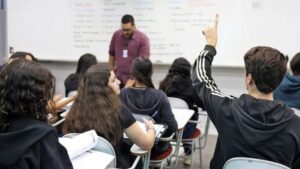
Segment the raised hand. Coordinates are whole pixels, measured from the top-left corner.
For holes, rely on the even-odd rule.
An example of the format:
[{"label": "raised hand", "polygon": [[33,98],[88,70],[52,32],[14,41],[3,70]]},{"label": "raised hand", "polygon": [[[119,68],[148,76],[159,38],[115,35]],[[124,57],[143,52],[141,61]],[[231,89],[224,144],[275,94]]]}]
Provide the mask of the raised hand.
[{"label": "raised hand", "polygon": [[203,36],[205,36],[207,45],[210,45],[216,47],[217,43],[217,31],[219,16],[220,15],[216,14],[215,23],[214,25],[206,28],[201,32],[205,35]]}]

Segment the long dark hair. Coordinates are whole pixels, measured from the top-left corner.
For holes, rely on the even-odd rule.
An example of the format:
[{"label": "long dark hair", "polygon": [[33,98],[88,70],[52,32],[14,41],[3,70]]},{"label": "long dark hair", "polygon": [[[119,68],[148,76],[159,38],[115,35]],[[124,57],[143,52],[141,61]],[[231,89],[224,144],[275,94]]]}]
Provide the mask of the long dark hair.
[{"label": "long dark hair", "polygon": [[89,67],[93,65],[97,64],[97,60],[95,56],[89,53],[85,53],[87,54],[82,55],[79,60],[77,64],[76,74],[80,75],[78,76],[81,77],[82,77]]},{"label": "long dark hair", "polygon": [[168,94],[172,89],[173,88],[173,84],[172,84],[174,80],[175,79],[179,77],[182,78],[189,80],[191,79],[191,65],[188,60],[182,57],[181,57],[174,60],[169,70],[167,75],[160,84],[160,86],[159,88]]},{"label": "long dark hair", "polygon": [[135,59],[134,59],[131,70],[131,76],[134,78],[139,82],[145,85],[149,88],[154,88],[154,86],[151,78],[153,71],[152,62],[148,59],[140,57],[139,57]]},{"label": "long dark hair", "polygon": [[111,74],[108,67],[103,67],[98,64],[90,67],[86,73],[81,80],[78,90],[77,98],[73,104],[66,118],[64,125],[64,133],[79,133],[87,131],[93,129],[95,129],[98,135],[102,136],[111,142],[115,146],[118,142],[122,135],[123,131],[120,123],[120,119],[121,103],[119,97],[114,92],[108,85],[109,79]]},{"label": "long dark hair", "polygon": [[46,69],[37,63],[25,60],[17,60],[13,61],[0,71],[0,131],[3,132],[9,125],[9,121],[13,119],[19,118],[23,118],[27,117],[37,119],[42,121],[46,121],[49,109],[48,108],[48,101],[53,101],[51,99],[55,92],[55,79],[53,75]]}]

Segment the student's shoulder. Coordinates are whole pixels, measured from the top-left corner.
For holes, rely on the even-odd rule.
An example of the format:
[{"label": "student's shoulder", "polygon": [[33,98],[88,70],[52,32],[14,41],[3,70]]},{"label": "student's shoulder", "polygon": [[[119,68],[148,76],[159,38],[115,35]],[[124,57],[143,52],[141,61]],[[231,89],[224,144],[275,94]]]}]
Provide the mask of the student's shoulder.
[{"label": "student's shoulder", "polygon": [[119,95],[121,99],[124,99],[122,98],[127,97],[128,94],[132,92],[130,87],[125,87],[120,90],[120,94]]},{"label": "student's shoulder", "polygon": [[120,29],[116,30],[113,34],[113,38],[121,37],[123,35],[123,31]]},{"label": "student's shoulder", "polygon": [[153,88],[149,88],[147,89],[145,94],[147,95],[151,95],[158,98],[167,98],[167,95],[161,90]]},{"label": "student's shoulder", "polygon": [[35,141],[39,140],[44,137],[48,134],[50,134],[56,138],[56,132],[55,128],[51,126],[45,122],[34,119],[28,118],[23,118],[19,119],[11,121],[11,126],[10,124],[9,131],[11,132],[18,133],[24,135],[25,138],[23,139],[30,138],[28,142],[30,143],[34,143]]},{"label": "student's shoulder", "polygon": [[79,77],[80,76],[74,73],[73,73],[68,76],[67,77],[65,80],[65,84],[75,82],[73,81],[78,81]]},{"label": "student's shoulder", "polygon": [[18,119],[12,120],[10,122],[12,127],[17,128],[15,129],[20,128],[26,129],[39,130],[54,130],[54,128],[45,122],[35,119],[29,118],[28,118],[22,118]]},{"label": "student's shoulder", "polygon": [[149,40],[148,36],[143,32],[137,29],[135,30],[135,34],[139,39],[148,40]]},{"label": "student's shoulder", "polygon": [[127,128],[135,122],[136,122],[136,121],[130,110],[125,106],[127,105],[122,104],[121,108],[120,117],[120,121],[123,127],[126,128]]}]

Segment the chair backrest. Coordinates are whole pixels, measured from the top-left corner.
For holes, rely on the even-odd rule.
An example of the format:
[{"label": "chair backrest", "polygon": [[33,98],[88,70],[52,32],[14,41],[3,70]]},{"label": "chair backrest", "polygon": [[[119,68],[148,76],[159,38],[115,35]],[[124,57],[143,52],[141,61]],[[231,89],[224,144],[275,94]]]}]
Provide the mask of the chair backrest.
[{"label": "chair backrest", "polygon": [[[114,156],[115,157],[116,157],[115,151],[113,147],[110,142],[108,142],[105,138],[98,136],[98,138],[97,145],[92,149],[94,150],[106,153]],[[116,162],[117,164],[116,158],[114,158],[114,160],[112,161],[108,167],[108,168],[112,168],[116,167]]]},{"label": "chair backrest", "polygon": [[102,137],[98,136],[97,145],[92,149],[98,151],[99,151],[112,155],[116,157],[116,155],[113,147],[107,140]]},{"label": "chair backrest", "polygon": [[[203,149],[206,145],[207,137],[209,129],[210,123],[210,119],[206,113],[204,114],[203,112],[205,111],[201,110],[201,112],[199,109],[199,115],[204,115],[206,116],[206,121],[204,131],[201,135],[200,138],[202,140],[201,143],[201,148]],[[185,109],[189,109],[188,105],[185,100],[178,98],[172,97],[168,97],[169,103],[170,101],[171,108]]]},{"label": "chair backrest", "polygon": [[274,162],[260,159],[243,157],[234,157],[236,158],[229,159],[225,164],[223,167],[223,169],[290,169],[290,168],[281,164]]},{"label": "chair backrest", "polygon": [[291,108],[293,109],[295,114],[300,117],[300,109],[295,108]]},{"label": "chair backrest", "polygon": [[169,103],[170,101],[171,108],[188,109],[189,109],[188,104],[183,99],[172,97],[168,97]]},{"label": "chair backrest", "polygon": [[[116,154],[114,149],[112,145],[104,138],[100,136],[98,136],[97,144],[96,145],[92,150],[94,150],[106,153],[111,155],[115,157],[116,157]],[[65,135],[62,137],[71,138],[76,136],[80,133],[70,133]],[[110,164],[110,165],[106,167],[111,168],[117,167],[116,166],[116,158],[114,158],[114,159]]]}]

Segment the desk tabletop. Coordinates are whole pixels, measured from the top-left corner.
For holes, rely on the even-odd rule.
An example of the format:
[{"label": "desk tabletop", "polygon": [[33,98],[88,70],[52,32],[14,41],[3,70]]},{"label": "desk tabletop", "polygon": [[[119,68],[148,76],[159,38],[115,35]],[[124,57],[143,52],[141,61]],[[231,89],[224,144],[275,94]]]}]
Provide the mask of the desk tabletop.
[{"label": "desk tabletop", "polygon": [[131,147],[131,149],[130,150],[132,154],[137,155],[143,155],[149,152],[146,150],[141,149],[140,147],[135,144]]},{"label": "desk tabletop", "polygon": [[65,118],[69,112],[69,110],[67,110],[59,115],[62,117]]},{"label": "desk tabletop", "polygon": [[178,130],[183,129],[189,120],[190,120],[194,113],[194,111],[189,109],[178,109],[172,108],[172,111],[174,115],[178,125]]}]

